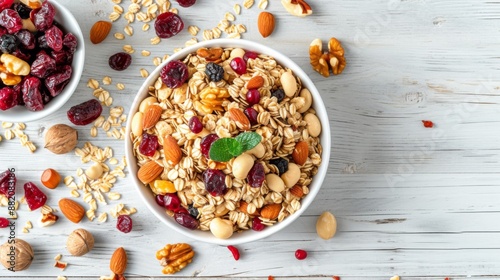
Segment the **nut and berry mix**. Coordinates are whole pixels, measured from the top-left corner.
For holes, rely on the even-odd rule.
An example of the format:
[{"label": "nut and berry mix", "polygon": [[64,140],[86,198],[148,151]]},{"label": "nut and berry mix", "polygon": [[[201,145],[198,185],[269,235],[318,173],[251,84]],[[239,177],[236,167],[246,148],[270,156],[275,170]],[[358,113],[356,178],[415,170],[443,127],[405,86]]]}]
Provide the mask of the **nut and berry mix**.
[{"label": "nut and berry mix", "polygon": [[320,142],[321,124],[313,108],[311,93],[291,71],[278,63],[273,57],[237,48],[201,48],[181,60],[171,61],[162,68],[159,78],[149,88],[149,96],[142,101],[131,122],[131,138],[139,167],[137,177],[154,192],[158,204],[182,226],[195,230],[211,231],[217,238],[229,238],[235,232],[250,229],[258,231],[281,221],[301,208],[301,197],[309,193],[309,186],[321,163],[322,146]]},{"label": "nut and berry mix", "polygon": [[56,11],[50,1],[27,1],[1,0],[0,5],[0,53],[0,110],[7,110],[21,104],[31,111],[38,111],[43,109],[45,105],[62,92],[65,86],[69,83],[72,73],[71,65],[77,46],[77,38],[71,33],[65,32],[63,27],[54,20]]}]

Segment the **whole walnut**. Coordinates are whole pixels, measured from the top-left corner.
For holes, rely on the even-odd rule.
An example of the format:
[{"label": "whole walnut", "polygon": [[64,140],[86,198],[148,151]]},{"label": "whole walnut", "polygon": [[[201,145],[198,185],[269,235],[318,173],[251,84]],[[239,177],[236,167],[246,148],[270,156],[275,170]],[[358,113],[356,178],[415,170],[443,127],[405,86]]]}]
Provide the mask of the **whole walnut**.
[{"label": "whole walnut", "polygon": [[11,239],[5,243],[0,247],[0,261],[5,268],[12,271],[21,271],[27,269],[30,265],[34,257],[34,253],[32,248],[29,243],[21,239],[15,238],[16,239]]},{"label": "whole walnut", "polygon": [[67,125],[63,124],[57,124],[51,127],[50,127],[45,136],[45,148],[52,152],[56,154],[62,154],[67,153],[71,151],[75,148],[78,143],[78,132],[73,128]]},{"label": "whole walnut", "polygon": [[69,253],[75,256],[82,256],[92,250],[94,246],[94,239],[91,233],[84,229],[75,229],[69,236],[67,240],[66,246]]}]

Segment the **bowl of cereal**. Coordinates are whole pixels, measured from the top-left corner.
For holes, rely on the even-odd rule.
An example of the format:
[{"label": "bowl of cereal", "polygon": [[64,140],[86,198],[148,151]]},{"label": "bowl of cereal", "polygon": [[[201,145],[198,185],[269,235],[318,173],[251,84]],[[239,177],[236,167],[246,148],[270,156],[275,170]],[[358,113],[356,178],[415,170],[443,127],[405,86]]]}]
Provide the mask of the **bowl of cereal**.
[{"label": "bowl of cereal", "polygon": [[172,55],[152,72],[140,89],[130,109],[126,132],[127,137],[125,145],[129,171],[133,178],[134,185],[142,199],[158,219],[175,230],[194,239],[221,245],[238,244],[257,240],[278,232],[299,217],[313,201],[321,186],[327,171],[330,151],[330,131],[327,113],[319,93],[304,71],[286,56],[266,46],[244,40],[219,39],[198,43]]},{"label": "bowl of cereal", "polygon": [[[85,57],[84,38],[78,23],[69,10],[54,0],[43,1],[33,0],[14,1],[9,7],[0,7],[1,18],[0,23],[0,62],[0,121],[25,122],[36,120],[47,116],[55,112],[63,106],[72,95],[78,85],[83,70]],[[8,21],[13,24],[3,24],[2,20]]]}]

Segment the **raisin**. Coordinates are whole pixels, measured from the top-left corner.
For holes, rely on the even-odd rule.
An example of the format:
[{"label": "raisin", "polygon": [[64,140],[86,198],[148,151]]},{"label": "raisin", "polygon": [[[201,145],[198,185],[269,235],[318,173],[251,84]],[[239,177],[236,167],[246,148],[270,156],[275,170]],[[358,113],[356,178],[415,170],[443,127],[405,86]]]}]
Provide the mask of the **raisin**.
[{"label": "raisin", "polygon": [[54,21],[55,11],[54,7],[48,2],[50,1],[44,1],[42,4],[41,8],[34,10],[30,13],[30,18],[37,30],[44,31],[52,27]]},{"label": "raisin", "polygon": [[15,35],[20,43],[24,49],[31,50],[35,48],[35,38],[34,34],[27,30],[23,29],[19,31],[15,34]]},{"label": "raisin", "polygon": [[18,93],[13,89],[9,87],[4,87],[0,89],[0,110],[7,110],[17,105],[18,103]]},{"label": "raisin", "polygon": [[15,188],[17,180],[17,179],[14,172],[13,171],[12,173],[10,169],[7,169],[7,170],[1,173],[0,174],[0,194],[4,195],[8,198],[12,197],[15,193]]},{"label": "raisin", "polygon": [[192,116],[194,117],[191,117],[188,123],[188,125],[191,131],[196,134],[200,133],[203,129],[203,125],[197,116]]},{"label": "raisin", "polygon": [[117,224],[116,226],[118,230],[124,233],[128,233],[132,230],[133,224],[131,217],[128,215],[119,215],[117,219]]},{"label": "raisin", "polygon": [[202,154],[208,159],[209,159],[209,151],[212,144],[215,141],[220,138],[215,134],[210,134],[202,138],[200,145]]},{"label": "raisin", "polygon": [[11,7],[20,15],[21,19],[28,19],[32,10],[32,9],[25,5],[21,3],[13,3],[15,4]]},{"label": "raisin", "polygon": [[196,0],[177,0],[177,2],[178,2],[180,6],[185,7],[189,7],[195,4],[196,2]]},{"label": "raisin", "polygon": [[197,208],[192,205],[194,204],[189,204],[188,207],[188,211],[191,216],[195,218],[197,218],[199,214],[199,212]]},{"label": "raisin", "polygon": [[56,70],[56,61],[50,56],[43,51],[40,51],[37,55],[31,66],[31,74],[39,78],[44,78]]},{"label": "raisin", "polygon": [[113,69],[118,71],[122,71],[128,68],[132,62],[132,58],[130,54],[124,52],[120,52],[111,56],[108,61],[109,66]]},{"label": "raisin", "polygon": [[26,182],[28,183],[24,184],[24,189],[25,199],[27,203],[30,210],[33,211],[41,207],[46,204],[47,197],[35,184],[31,182]]},{"label": "raisin", "polygon": [[26,77],[23,82],[21,89],[25,106],[29,110],[34,111],[38,111],[43,109],[44,107],[42,93],[42,82],[36,77]]},{"label": "raisin", "polygon": [[247,176],[247,180],[251,187],[256,188],[257,188],[261,187],[263,182],[265,178],[265,171],[263,165],[259,162],[255,162],[253,166],[250,170]]},{"label": "raisin", "polygon": [[193,230],[197,229],[199,225],[199,221],[191,216],[189,213],[175,213],[174,216],[175,221],[179,224],[189,229]]},{"label": "raisin", "polygon": [[2,11],[3,10],[11,7],[14,1],[15,0],[0,0],[0,11]]},{"label": "raisin", "polygon": [[225,182],[226,175],[220,170],[212,169],[208,169],[203,172],[203,180],[205,184],[205,190],[209,192],[212,196],[220,196],[225,194],[227,190],[227,188]]},{"label": "raisin", "polygon": [[184,28],[184,24],[181,18],[177,14],[170,12],[166,12],[157,16],[156,20],[154,25],[157,36],[161,38],[169,38],[176,35]]},{"label": "raisin", "polygon": [[155,135],[150,134],[146,133],[143,133],[141,141],[139,147],[139,151],[142,155],[149,156],[151,156],[150,157],[154,155],[159,146],[158,137]]},{"label": "raisin", "polygon": [[8,53],[10,54],[14,52],[18,47],[20,42],[16,36],[9,34],[5,34],[0,37],[0,51],[3,53]]},{"label": "raisin", "polygon": [[174,60],[169,62],[168,64],[163,67],[160,73],[161,79],[166,86],[170,88],[177,88],[183,85],[185,81],[189,78],[189,74],[187,66],[182,62],[178,60]]},{"label": "raisin", "polygon": [[86,125],[92,122],[100,116],[102,111],[102,107],[98,100],[92,99],[70,108],[67,113],[68,118],[73,124],[78,125]]},{"label": "raisin", "polygon": [[63,33],[57,26],[53,26],[48,29],[47,29],[45,33],[45,37],[47,41],[47,45],[52,49],[56,51],[60,51],[62,49],[63,45]]},{"label": "raisin", "polygon": [[14,10],[10,9],[5,9],[0,12],[0,26],[1,26],[7,29],[8,33],[12,34],[22,29],[22,20],[18,13]]},{"label": "raisin", "polygon": [[271,95],[272,97],[276,97],[278,102],[278,103],[282,101],[284,99],[285,95],[284,91],[281,89],[277,89],[273,91],[272,90]]},{"label": "raisin", "polygon": [[212,62],[209,62],[206,66],[205,72],[209,79],[214,82],[218,82],[223,79],[224,74],[224,70],[222,66],[219,65]]},{"label": "raisin", "polygon": [[277,167],[279,174],[277,175],[281,175],[284,174],[288,169],[288,162],[286,159],[282,158],[277,158],[269,161],[269,163],[274,165]]},{"label": "raisin", "polygon": [[58,95],[62,92],[64,88],[69,82],[72,74],[72,70],[71,66],[67,65],[63,65],[54,73],[49,76],[45,79],[45,85],[46,87],[49,91],[51,96],[54,97]]}]

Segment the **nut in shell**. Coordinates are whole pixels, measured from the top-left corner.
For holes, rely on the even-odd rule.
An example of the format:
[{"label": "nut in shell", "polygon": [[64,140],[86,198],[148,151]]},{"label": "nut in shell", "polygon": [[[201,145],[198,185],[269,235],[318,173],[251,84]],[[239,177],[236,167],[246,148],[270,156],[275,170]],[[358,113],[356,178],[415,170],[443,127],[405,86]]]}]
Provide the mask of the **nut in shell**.
[{"label": "nut in shell", "polygon": [[30,265],[34,257],[34,252],[30,244],[25,241],[21,239],[16,238],[12,244],[9,241],[0,246],[0,261],[5,268],[12,271],[21,271],[27,269]]},{"label": "nut in shell", "polygon": [[84,229],[75,229],[69,236],[67,240],[66,245],[67,249],[71,255],[76,256],[82,256],[92,250],[94,246],[94,239],[91,233]]},{"label": "nut in shell", "polygon": [[49,128],[45,136],[45,148],[52,152],[56,154],[63,154],[67,153],[71,151],[75,148],[78,143],[78,132],[73,128],[67,125],[63,124],[57,124]]}]

